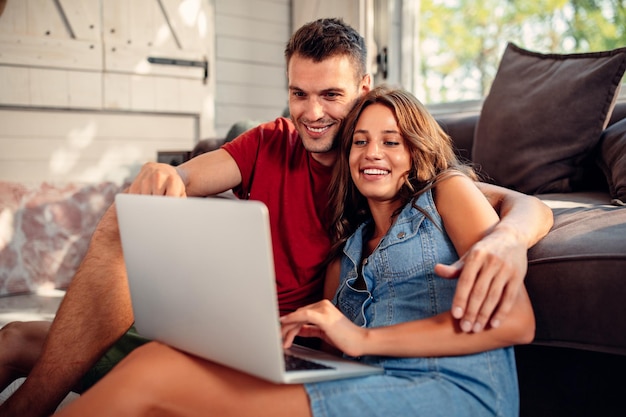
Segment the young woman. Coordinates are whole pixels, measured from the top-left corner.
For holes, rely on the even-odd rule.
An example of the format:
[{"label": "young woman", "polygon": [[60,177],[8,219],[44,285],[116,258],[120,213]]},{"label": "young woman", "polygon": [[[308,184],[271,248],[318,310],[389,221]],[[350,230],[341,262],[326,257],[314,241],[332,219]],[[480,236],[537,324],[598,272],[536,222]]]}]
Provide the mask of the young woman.
[{"label": "young woman", "polygon": [[334,239],[326,281],[327,294],[333,298],[301,308],[281,318],[285,347],[290,346],[295,336],[318,337],[348,356],[386,368],[383,375],[291,386],[275,384],[196,358],[155,342],[136,350],[97,385],[59,414],[66,416],[90,415],[273,416],[388,416],[392,415],[433,416],[517,416],[519,404],[513,349],[507,346],[530,342],[534,336],[534,316],[525,290],[520,292],[510,318],[500,326],[473,333],[463,332],[450,312],[456,281],[438,278],[433,271],[437,263],[452,263],[499,221],[495,211],[474,184],[472,171],[458,162],[448,138],[418,100],[405,91],[376,88],[361,99],[347,117],[339,157],[330,193],[333,199],[332,232]]}]

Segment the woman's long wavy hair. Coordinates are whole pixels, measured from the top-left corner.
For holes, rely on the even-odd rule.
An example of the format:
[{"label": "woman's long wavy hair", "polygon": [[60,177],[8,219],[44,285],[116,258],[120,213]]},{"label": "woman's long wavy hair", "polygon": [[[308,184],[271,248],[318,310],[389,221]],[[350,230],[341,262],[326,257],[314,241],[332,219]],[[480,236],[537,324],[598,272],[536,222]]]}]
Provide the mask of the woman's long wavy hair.
[{"label": "woman's long wavy hair", "polygon": [[[395,117],[400,132],[410,152],[411,167],[397,196],[403,208],[410,200],[414,202],[422,193],[434,186],[436,182],[447,176],[464,174],[475,180],[476,175],[469,165],[462,164],[455,154],[451,139],[442,129],[433,117],[419,100],[409,92],[399,89],[393,89],[383,86],[372,90],[359,100],[347,116],[339,133],[339,154],[330,185],[329,192],[330,197],[329,206],[330,233],[332,245],[327,262],[334,259],[339,255],[349,237],[361,223],[371,217],[367,201],[355,186],[350,174],[349,159],[356,124],[364,109],[373,104],[382,104],[391,110]],[[400,210],[392,216],[398,215]]]}]

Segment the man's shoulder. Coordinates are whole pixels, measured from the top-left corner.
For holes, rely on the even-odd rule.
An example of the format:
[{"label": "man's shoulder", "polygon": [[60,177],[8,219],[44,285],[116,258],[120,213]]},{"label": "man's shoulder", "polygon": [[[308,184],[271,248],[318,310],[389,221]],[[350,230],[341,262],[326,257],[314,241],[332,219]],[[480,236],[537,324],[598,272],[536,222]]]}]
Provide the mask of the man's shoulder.
[{"label": "man's shoulder", "polygon": [[267,149],[268,152],[275,152],[281,150],[291,155],[293,152],[306,153],[298,132],[290,119],[283,117],[279,117],[273,121],[267,122],[259,126],[254,134],[261,147]]},{"label": "man's shoulder", "polygon": [[290,119],[279,117],[274,120],[261,123],[241,134],[233,140],[223,145],[228,150],[235,148],[245,149],[250,147],[257,148],[258,146],[265,147],[282,147],[286,146],[290,147],[297,146],[301,141],[298,133]]},{"label": "man's shoulder", "polygon": [[261,124],[258,128],[258,133],[263,134],[264,137],[288,137],[293,140],[294,139],[299,139],[299,135],[291,119],[283,117],[279,117],[274,120]]}]

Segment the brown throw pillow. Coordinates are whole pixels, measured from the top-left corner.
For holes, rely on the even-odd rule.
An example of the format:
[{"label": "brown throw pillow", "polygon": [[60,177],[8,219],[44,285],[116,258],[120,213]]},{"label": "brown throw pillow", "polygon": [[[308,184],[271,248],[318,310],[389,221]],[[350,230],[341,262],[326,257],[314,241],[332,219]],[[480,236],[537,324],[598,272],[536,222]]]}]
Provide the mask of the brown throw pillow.
[{"label": "brown throw pillow", "polygon": [[600,142],[600,150],[599,165],[606,177],[609,185],[609,191],[614,204],[619,205],[626,205],[626,118],[612,125],[603,132]]},{"label": "brown throw pillow", "polygon": [[611,114],[620,82],[626,68],[626,48],[594,53],[562,54],[543,54],[527,51],[509,42],[504,53],[489,94],[485,100],[476,128],[472,159],[495,183],[530,194],[573,191],[572,180],[582,177],[581,162],[597,144]]}]

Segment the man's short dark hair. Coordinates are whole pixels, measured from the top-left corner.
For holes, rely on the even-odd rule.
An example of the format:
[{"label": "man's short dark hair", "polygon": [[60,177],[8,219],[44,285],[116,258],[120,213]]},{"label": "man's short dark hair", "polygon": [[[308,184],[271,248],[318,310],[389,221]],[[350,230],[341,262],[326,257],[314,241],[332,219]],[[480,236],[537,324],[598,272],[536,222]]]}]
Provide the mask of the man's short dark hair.
[{"label": "man's short dark hair", "polygon": [[360,78],[366,75],[366,62],[367,52],[364,39],[358,32],[339,18],[322,18],[304,25],[293,34],[285,48],[285,56],[287,65],[294,54],[319,62],[334,56],[341,55],[349,56],[353,62],[358,72],[357,76]]}]

